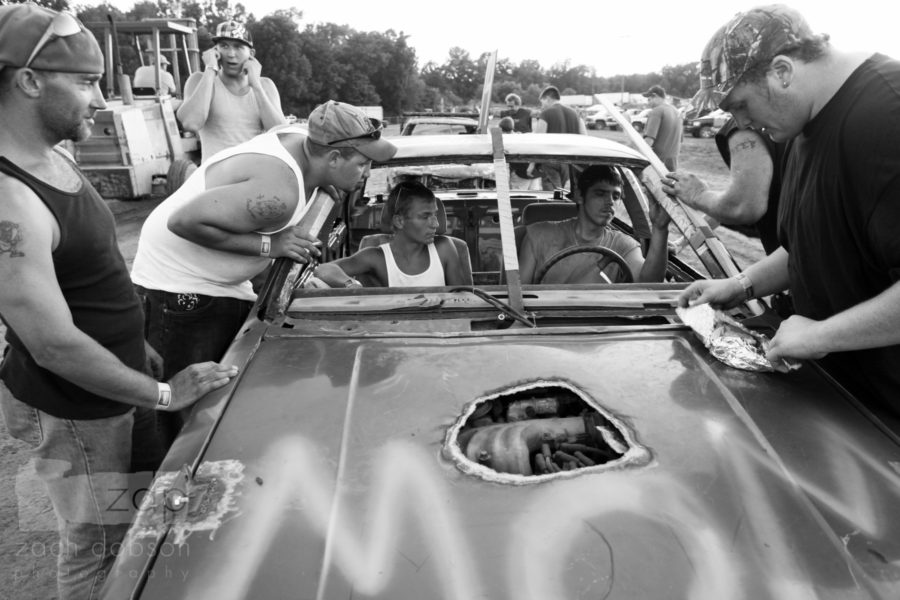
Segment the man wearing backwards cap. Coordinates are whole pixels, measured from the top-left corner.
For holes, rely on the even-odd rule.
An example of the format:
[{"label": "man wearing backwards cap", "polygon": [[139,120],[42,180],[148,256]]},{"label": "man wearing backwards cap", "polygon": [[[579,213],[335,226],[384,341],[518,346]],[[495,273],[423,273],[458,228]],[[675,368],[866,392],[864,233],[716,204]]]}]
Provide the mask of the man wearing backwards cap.
[{"label": "man wearing backwards cap", "polygon": [[782,183],[778,230],[782,247],[735,278],[693,283],[680,298],[681,304],[709,302],[728,307],[749,296],[765,296],[790,288],[797,314],[782,322],[767,356],[822,359],[822,364],[860,399],[883,411],[883,416],[900,424],[900,236],[900,105],[900,62],[882,55],[841,51],[830,46],[827,35],[814,35],[801,15],[782,4],[757,8],[737,15],[715,34],[708,60],[700,68],[709,78],[720,107],[732,113],[740,126],[761,128],[775,141],[790,140]]},{"label": "man wearing backwards cap", "polygon": [[[351,105],[329,100],[315,109],[309,117],[308,132],[293,124],[266,133],[219,153],[198,168],[178,190],[152,211],[143,225],[131,274],[149,312],[147,340],[162,353],[168,373],[196,360],[216,360],[220,358],[243,323],[256,297],[250,280],[264,270],[275,257],[287,257],[302,263],[320,254],[313,237],[306,237],[296,225],[318,188],[334,188],[347,192],[354,190],[368,173],[372,161],[386,161],[397,151],[382,135],[381,123]],[[180,423],[171,426],[173,436]]]},{"label": "man wearing backwards cap", "polygon": [[244,25],[233,21],[227,21],[219,24],[213,37],[214,46],[203,53],[204,70],[193,73],[185,83],[184,102],[178,107],[177,116],[185,129],[199,133],[203,162],[218,151],[239,144],[275,126],[286,123],[277,89],[272,79],[261,77],[261,64],[256,60],[251,36]]},{"label": "man wearing backwards cap", "polygon": [[[29,4],[0,5],[0,204],[0,282],[0,313],[7,326],[7,348],[0,367],[0,408],[10,434],[31,446],[37,473],[46,484],[57,517],[60,540],[57,578],[60,600],[95,598],[132,515],[129,502],[111,509],[124,490],[137,491],[128,475],[129,471],[155,469],[162,454],[155,433],[152,409],[183,409],[208,391],[224,385],[237,371],[212,364],[193,366],[164,384],[145,374],[148,351],[142,336],[143,314],[116,241],[114,216],[68,155],[56,147],[61,140],[82,141],[89,136],[95,112],[106,107],[99,85],[105,67],[101,50],[94,38],[73,16]],[[148,456],[156,443],[156,456]]]}]

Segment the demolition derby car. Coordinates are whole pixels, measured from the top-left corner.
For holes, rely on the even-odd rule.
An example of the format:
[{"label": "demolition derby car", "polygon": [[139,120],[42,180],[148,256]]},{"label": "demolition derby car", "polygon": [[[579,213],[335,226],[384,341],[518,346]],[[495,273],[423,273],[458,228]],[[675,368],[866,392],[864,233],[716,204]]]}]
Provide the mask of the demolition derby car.
[{"label": "demolition derby car", "polygon": [[[412,176],[434,188],[445,210],[444,231],[468,250],[475,285],[462,287],[321,289],[304,287],[309,268],[279,261],[268,277],[253,313],[223,359],[242,368],[234,382],[199,401],[140,505],[105,588],[105,598],[220,600],[259,598],[635,599],[900,598],[900,440],[811,361],[787,371],[737,368],[718,358],[675,309],[675,297],[688,282],[700,277],[725,277],[738,271],[727,250],[696,214],[660,194],[659,177],[639,151],[592,136],[529,134],[502,137],[491,134],[397,137],[397,156],[374,167],[365,188],[347,198],[316,198],[303,221],[339,255],[354,251],[366,236],[391,235],[382,229],[384,201],[391,183]],[[591,164],[613,165],[623,173],[627,188],[613,226],[643,242],[648,237],[647,202],[654,195],[674,219],[667,280],[655,284],[519,284],[516,245],[530,219],[558,219],[574,213],[567,192],[509,190],[508,162],[564,162],[573,173]],[[771,336],[778,318],[756,300],[730,311],[724,320],[759,337]]]}]

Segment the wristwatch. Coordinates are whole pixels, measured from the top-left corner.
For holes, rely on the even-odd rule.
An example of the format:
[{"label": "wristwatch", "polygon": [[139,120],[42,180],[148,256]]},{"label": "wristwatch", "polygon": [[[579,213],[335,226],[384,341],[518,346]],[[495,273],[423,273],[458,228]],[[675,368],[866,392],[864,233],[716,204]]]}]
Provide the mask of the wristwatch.
[{"label": "wristwatch", "polygon": [[219,72],[220,68],[217,64],[216,66],[206,66],[204,70],[207,71],[211,71],[217,73]]},{"label": "wristwatch", "polygon": [[750,300],[754,298],[754,291],[752,282],[748,276],[743,272],[741,272],[734,277],[742,287],[744,291],[746,300]]}]

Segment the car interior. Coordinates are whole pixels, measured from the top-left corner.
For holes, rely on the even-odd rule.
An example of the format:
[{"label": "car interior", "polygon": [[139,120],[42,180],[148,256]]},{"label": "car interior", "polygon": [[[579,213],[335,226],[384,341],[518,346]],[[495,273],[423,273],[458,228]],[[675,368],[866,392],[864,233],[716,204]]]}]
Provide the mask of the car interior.
[{"label": "car interior", "polygon": [[[389,241],[392,233],[390,216],[392,211],[387,202],[389,188],[399,180],[414,178],[428,186],[437,195],[439,211],[439,234],[451,238],[471,269],[475,286],[505,284],[496,191],[492,180],[483,177],[484,173],[473,166],[478,176],[455,173],[449,177],[429,172],[428,168],[416,170],[412,175],[405,172],[382,175],[373,172],[363,194],[354,200],[350,218],[348,253],[367,247],[379,245]],[[556,221],[575,217],[578,209],[567,190],[541,191],[511,190],[510,200],[513,217],[516,250],[520,250],[528,225],[538,221]],[[649,244],[650,232],[643,193],[634,189],[637,178],[625,177],[624,196],[613,226],[637,239],[645,250]],[[572,165],[571,181],[577,180],[577,172],[585,165]],[[371,282],[362,281],[367,288]],[[618,167],[624,173],[629,169]]]}]

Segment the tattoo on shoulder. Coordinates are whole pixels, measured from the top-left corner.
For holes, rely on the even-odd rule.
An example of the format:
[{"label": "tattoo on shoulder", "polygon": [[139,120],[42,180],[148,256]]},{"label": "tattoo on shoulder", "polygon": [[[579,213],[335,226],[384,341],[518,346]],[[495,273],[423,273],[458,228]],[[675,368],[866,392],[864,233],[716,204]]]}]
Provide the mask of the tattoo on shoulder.
[{"label": "tattoo on shoulder", "polygon": [[23,238],[20,224],[12,221],[0,221],[0,256],[7,253],[13,258],[26,256],[19,248],[23,241]]},{"label": "tattoo on shoulder", "polygon": [[279,218],[283,216],[287,208],[287,204],[276,196],[267,197],[261,194],[253,198],[247,200],[247,210],[255,220],[256,219],[267,221]]},{"label": "tattoo on shoulder", "polygon": [[757,145],[757,139],[747,139],[742,141],[735,143],[732,149],[732,153],[736,152],[747,151],[754,149]]}]

